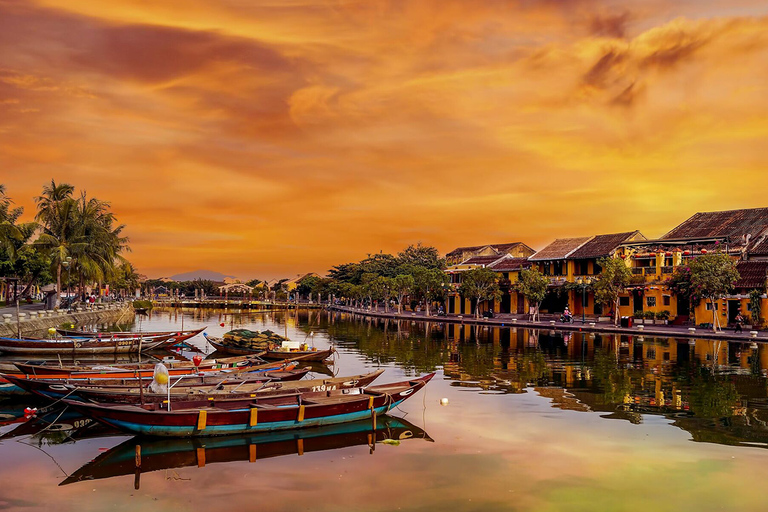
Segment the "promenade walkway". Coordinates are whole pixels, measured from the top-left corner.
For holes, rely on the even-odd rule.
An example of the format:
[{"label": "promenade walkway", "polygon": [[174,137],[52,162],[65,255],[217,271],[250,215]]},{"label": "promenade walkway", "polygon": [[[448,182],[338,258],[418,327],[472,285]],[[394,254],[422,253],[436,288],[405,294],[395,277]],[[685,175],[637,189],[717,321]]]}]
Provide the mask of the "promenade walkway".
[{"label": "promenade walkway", "polygon": [[730,329],[714,332],[709,328],[669,325],[636,325],[630,328],[614,326],[612,322],[598,322],[587,317],[584,323],[579,319],[575,319],[573,324],[560,322],[553,315],[542,315],[541,321],[529,321],[526,315],[497,314],[492,318],[476,318],[472,315],[457,315],[437,316],[435,312],[427,316],[425,312],[405,311],[399,314],[395,311],[386,312],[382,309],[357,308],[344,306],[328,306],[329,310],[372,317],[431,322],[446,322],[463,324],[530,328],[567,331],[577,331],[612,334],[639,335],[654,337],[710,339],[768,343],[768,331],[745,330],[741,334]]}]

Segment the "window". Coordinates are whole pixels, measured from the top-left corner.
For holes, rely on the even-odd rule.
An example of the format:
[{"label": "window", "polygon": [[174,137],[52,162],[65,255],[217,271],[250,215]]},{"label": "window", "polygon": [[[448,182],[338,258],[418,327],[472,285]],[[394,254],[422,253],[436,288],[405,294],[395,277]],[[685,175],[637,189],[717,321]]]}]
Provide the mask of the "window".
[{"label": "window", "polygon": [[625,297],[621,296],[623,297],[619,297],[619,305],[627,307],[630,306],[630,297]]},{"label": "window", "polygon": [[671,302],[671,296],[667,295],[664,295],[663,298],[663,305],[666,306],[670,306]]},{"label": "window", "polygon": [[656,297],[654,296],[647,296],[646,299],[646,303],[647,307],[655,307],[656,305]]},{"label": "window", "polygon": [[[708,302],[706,304],[706,310],[708,311],[712,311],[712,303]],[[717,310],[718,310],[718,303],[715,303],[714,306],[715,306],[714,309]]]}]

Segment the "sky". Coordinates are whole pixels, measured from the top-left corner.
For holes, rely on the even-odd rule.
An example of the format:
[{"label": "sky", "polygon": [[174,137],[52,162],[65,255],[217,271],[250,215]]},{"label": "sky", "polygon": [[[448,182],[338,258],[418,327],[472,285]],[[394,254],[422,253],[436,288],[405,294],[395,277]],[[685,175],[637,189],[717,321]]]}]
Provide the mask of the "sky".
[{"label": "sky", "polygon": [[359,259],[380,251],[395,253],[413,242],[433,245],[443,253],[460,246],[521,241],[538,250],[555,238],[637,230],[657,238],[696,212],[768,206],[764,193],[768,179],[768,5],[762,0],[466,0],[317,1],[313,0],[223,1],[201,0],[0,0],[0,179],[10,197],[32,215],[35,197],[52,178],[109,202],[131,241],[130,259],[146,276],[159,277],[202,268],[246,278],[288,277]]}]

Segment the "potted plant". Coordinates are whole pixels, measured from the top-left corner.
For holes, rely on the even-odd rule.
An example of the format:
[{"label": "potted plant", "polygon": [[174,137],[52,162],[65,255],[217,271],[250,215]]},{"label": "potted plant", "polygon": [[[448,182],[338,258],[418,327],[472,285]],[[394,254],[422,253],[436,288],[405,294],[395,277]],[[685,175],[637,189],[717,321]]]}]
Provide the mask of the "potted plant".
[{"label": "potted plant", "polygon": [[664,324],[664,325],[668,324],[668,322],[670,315],[670,311],[668,310],[664,310],[656,312],[655,317],[657,323]]},{"label": "potted plant", "polygon": [[641,311],[637,311],[633,313],[634,321],[635,324],[643,324],[644,313]]},{"label": "potted plant", "polygon": [[654,319],[656,315],[655,312],[651,311],[646,311],[644,312],[645,324],[652,324],[654,323]]}]

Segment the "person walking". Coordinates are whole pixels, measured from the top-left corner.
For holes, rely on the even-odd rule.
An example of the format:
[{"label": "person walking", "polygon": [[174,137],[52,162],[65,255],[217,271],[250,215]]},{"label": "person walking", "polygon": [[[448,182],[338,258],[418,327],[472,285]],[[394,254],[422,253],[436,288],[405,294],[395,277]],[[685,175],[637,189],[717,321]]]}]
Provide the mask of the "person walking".
[{"label": "person walking", "polygon": [[735,327],[734,332],[743,332],[742,327],[744,322],[744,318],[742,316],[740,312],[738,312],[736,317],[735,318]]}]

